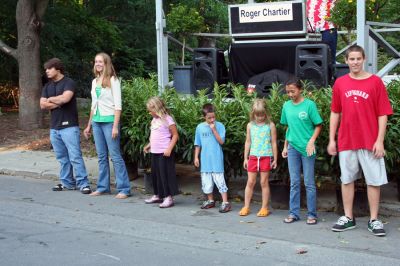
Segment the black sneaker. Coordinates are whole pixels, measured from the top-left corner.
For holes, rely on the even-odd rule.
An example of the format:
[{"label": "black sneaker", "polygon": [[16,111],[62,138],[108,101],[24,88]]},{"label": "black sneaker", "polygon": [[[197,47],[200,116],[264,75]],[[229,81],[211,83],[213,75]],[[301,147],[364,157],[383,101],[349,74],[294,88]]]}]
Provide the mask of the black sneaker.
[{"label": "black sneaker", "polygon": [[86,186],[82,188],[81,191],[82,194],[90,194],[92,192],[90,186]]},{"label": "black sneaker", "polygon": [[53,191],[57,191],[70,190],[75,190],[75,188],[71,188],[65,187],[65,186],[61,184],[58,184],[53,187],[52,188]]},{"label": "black sneaker", "polygon": [[371,220],[373,221],[368,221],[368,230],[374,234],[376,236],[384,236],[386,235],[385,231],[383,227],[383,223],[379,220]]},{"label": "black sneaker", "polygon": [[206,200],[206,202],[205,200],[201,206],[201,209],[207,209],[215,207],[215,201],[210,200]]},{"label": "black sneaker", "polygon": [[231,204],[228,202],[224,202],[220,205],[219,212],[221,213],[225,213],[231,211]]},{"label": "black sneaker", "polygon": [[336,223],[331,229],[332,231],[337,232],[342,232],[347,230],[354,229],[356,226],[355,218],[351,219],[346,216],[341,216]]}]

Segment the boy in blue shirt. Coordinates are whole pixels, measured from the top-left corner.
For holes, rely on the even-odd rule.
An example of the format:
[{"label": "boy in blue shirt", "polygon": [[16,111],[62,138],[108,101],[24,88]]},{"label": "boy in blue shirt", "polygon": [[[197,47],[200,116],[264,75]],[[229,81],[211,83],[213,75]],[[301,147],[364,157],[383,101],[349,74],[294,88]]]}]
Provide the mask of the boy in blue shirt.
[{"label": "boy in blue shirt", "polygon": [[[228,201],[227,188],[224,177],[224,163],[222,147],[225,140],[225,129],[224,125],[216,120],[215,115],[215,107],[210,103],[203,105],[202,112],[205,122],[200,123],[196,128],[195,139],[195,148],[194,165],[197,167],[202,166],[200,167],[202,186],[202,190],[207,196],[207,200],[203,202],[201,209],[207,209],[215,207],[215,202],[213,198],[213,194],[214,182],[221,194],[223,201],[219,208],[219,212],[224,213],[231,211],[231,205]],[[199,159],[199,153],[200,155],[200,162]]]}]

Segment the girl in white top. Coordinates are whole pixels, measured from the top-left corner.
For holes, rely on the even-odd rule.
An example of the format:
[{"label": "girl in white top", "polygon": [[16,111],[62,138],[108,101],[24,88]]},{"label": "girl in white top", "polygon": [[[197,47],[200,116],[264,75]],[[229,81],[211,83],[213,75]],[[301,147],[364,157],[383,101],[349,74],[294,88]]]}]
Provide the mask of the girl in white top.
[{"label": "girl in white top", "polygon": [[110,183],[110,171],[108,154],[110,154],[113,163],[116,180],[116,186],[118,193],[115,198],[124,199],[130,196],[130,185],[125,163],[121,155],[120,148],[120,118],[122,109],[121,104],[121,88],[120,83],[117,77],[109,55],[105,53],[100,53],[96,55],[93,71],[95,78],[92,83],[92,87],[91,91],[92,101],[90,116],[87,127],[84,131],[85,136],[88,138],[90,135],[91,126],[93,126],[93,133],[96,149],[99,159],[99,175],[97,185],[97,190],[90,194],[96,196],[111,192]]}]

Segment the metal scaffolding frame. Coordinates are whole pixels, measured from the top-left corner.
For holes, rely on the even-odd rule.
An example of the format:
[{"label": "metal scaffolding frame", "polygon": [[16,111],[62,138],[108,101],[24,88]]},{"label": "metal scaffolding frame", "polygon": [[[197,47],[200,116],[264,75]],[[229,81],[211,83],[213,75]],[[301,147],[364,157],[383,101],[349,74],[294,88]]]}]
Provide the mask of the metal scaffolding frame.
[{"label": "metal scaffolding frame", "polygon": [[[372,73],[377,73],[377,75],[381,77],[385,75],[400,63],[400,52],[391,46],[382,36],[379,32],[384,30],[377,30],[372,28],[372,26],[379,26],[397,28],[396,30],[400,30],[400,24],[394,24],[370,22],[366,22],[366,5],[364,0],[357,0],[357,38],[356,43],[364,48],[367,54],[367,59],[365,65],[366,70]],[[165,15],[163,9],[163,0],[156,0],[156,20],[155,25],[157,37],[157,67],[159,91],[162,92],[169,81],[168,78],[168,38],[167,34],[164,34],[164,29],[166,25]],[[377,49],[378,45],[382,46],[388,54],[392,56],[393,58],[387,65],[380,70],[377,70]],[[254,0],[248,0],[248,3],[254,3]],[[343,49],[337,53],[339,54],[346,49]]]}]

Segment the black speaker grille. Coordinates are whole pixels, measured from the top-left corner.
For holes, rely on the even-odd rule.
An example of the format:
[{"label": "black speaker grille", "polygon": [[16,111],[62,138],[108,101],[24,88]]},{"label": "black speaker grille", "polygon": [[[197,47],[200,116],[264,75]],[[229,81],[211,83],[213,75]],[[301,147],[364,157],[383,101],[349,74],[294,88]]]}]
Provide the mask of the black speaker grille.
[{"label": "black speaker grille", "polygon": [[320,87],[326,87],[329,85],[331,77],[331,72],[330,55],[329,46],[321,43],[322,44],[301,44],[296,47],[296,69],[295,73],[298,78],[304,80],[308,80],[312,82],[315,86]]}]

